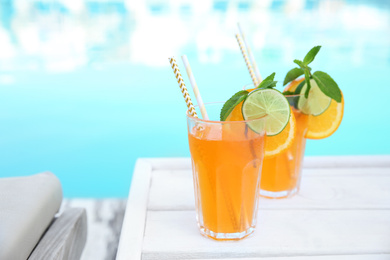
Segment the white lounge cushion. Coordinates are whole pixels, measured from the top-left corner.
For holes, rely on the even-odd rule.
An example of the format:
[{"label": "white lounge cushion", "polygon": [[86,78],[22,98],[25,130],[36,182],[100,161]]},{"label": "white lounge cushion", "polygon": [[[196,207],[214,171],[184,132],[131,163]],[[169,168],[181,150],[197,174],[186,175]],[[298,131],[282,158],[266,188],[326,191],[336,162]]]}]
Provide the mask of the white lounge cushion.
[{"label": "white lounge cushion", "polygon": [[54,216],[60,207],[62,199],[62,188],[59,180],[53,173],[46,172],[30,176],[7,178],[0,178],[0,259],[26,260],[53,219]]}]

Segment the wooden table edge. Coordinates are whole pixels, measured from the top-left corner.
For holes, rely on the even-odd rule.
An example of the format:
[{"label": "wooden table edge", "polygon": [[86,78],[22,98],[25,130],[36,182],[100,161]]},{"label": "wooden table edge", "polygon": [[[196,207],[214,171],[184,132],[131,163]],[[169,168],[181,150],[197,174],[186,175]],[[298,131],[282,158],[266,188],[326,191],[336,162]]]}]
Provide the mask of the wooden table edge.
[{"label": "wooden table edge", "polygon": [[[146,221],[147,208],[152,175],[152,172],[158,170],[187,170],[191,168],[191,158],[177,157],[179,158],[141,158],[137,159],[131,184],[121,233],[118,247],[117,260],[141,260],[142,247]],[[352,167],[356,168],[375,167],[390,167],[390,155],[362,155],[358,156],[305,156],[303,168],[337,168]]]}]

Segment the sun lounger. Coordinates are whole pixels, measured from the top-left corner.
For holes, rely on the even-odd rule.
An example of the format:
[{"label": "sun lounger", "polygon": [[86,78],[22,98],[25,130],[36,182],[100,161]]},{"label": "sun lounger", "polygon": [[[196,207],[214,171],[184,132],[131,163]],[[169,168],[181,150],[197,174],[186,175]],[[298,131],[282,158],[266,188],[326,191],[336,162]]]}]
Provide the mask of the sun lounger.
[{"label": "sun lounger", "polygon": [[72,208],[67,210],[61,214],[57,214],[60,208],[62,200],[62,190],[60,182],[56,176],[50,172],[46,172],[30,176],[22,177],[4,178],[0,179],[0,259],[24,260],[29,259],[73,259],[80,259],[86,240],[87,225],[86,218],[86,214],[84,209]]}]

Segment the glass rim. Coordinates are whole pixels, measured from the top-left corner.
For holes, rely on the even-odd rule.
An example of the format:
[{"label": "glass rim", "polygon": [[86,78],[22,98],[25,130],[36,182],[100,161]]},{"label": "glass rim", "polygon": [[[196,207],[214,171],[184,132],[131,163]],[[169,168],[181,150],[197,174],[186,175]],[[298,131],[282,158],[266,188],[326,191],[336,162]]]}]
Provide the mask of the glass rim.
[{"label": "glass rim", "polygon": [[[208,120],[202,119],[204,118],[195,117],[189,114],[189,110],[187,108],[186,114],[187,118],[205,123],[214,123],[237,124],[247,123],[252,122],[258,120],[263,120],[268,116],[266,115],[265,115],[262,117],[257,118],[248,120],[238,121],[224,121]],[[221,101],[217,101],[215,102],[208,102],[203,104],[206,105],[212,105],[218,104],[222,104],[226,103]],[[194,105],[195,108],[199,107],[199,105]]]},{"label": "glass rim", "polygon": [[300,97],[305,95],[303,94],[296,94],[286,95],[282,94],[286,97]]}]

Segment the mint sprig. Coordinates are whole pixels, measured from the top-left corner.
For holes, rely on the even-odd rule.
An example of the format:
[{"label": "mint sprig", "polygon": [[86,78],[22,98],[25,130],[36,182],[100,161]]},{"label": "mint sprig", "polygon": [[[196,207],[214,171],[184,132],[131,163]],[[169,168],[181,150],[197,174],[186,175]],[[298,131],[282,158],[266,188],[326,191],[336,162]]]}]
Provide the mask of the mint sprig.
[{"label": "mint sprig", "polygon": [[310,81],[311,77],[310,74],[310,70],[309,72],[306,68],[304,71],[305,77],[305,81],[307,85],[307,90],[306,88],[305,95],[304,93],[306,99],[308,98],[309,92],[311,88],[311,85]]},{"label": "mint sprig", "polygon": [[245,90],[241,90],[233,95],[230,99],[226,101],[221,110],[220,115],[220,121],[225,121],[230,114],[237,105],[244,100],[245,100],[249,92]]},{"label": "mint sprig", "polygon": [[[296,59],[293,62],[299,66],[299,68],[294,68],[287,73],[283,85],[285,85],[294,80],[303,74],[305,77],[305,81],[307,85],[307,88],[304,94],[307,99],[310,92],[311,87],[310,80],[314,79],[321,91],[327,96],[333,99],[337,102],[341,103],[341,92],[337,84],[328,74],[324,72],[318,71],[311,73],[311,69],[308,65],[312,62],[318,53],[322,46],[314,46],[305,56],[303,61]],[[295,94],[298,90],[297,87]]]},{"label": "mint sprig", "polygon": [[300,76],[304,74],[304,70],[303,70],[300,68],[294,68],[290,70],[286,75],[284,80],[283,85],[284,86],[288,83],[294,80]]},{"label": "mint sprig", "polygon": [[306,66],[312,62],[321,48],[321,46],[316,46],[312,48],[306,55],[303,60],[303,62]]},{"label": "mint sprig", "polygon": [[306,67],[305,66],[305,65],[302,61],[295,59],[296,60],[292,61],[302,68]]},{"label": "mint sprig", "polygon": [[[249,93],[247,90],[241,90],[233,95],[230,99],[226,101],[221,110],[220,115],[220,121],[226,121],[227,118],[236,106],[242,102],[244,100],[245,100]],[[276,72],[274,72],[263,80],[258,86],[257,89],[261,89],[272,88],[276,87],[276,85],[277,81],[274,81],[275,73]]]},{"label": "mint sprig", "polygon": [[340,90],[337,84],[327,73],[321,71],[316,71],[312,75],[315,81],[322,92],[333,99],[337,102],[340,103],[342,99],[342,95]]},{"label": "mint sprig", "polygon": [[274,81],[275,73],[275,72],[273,73],[267,77],[259,84],[257,88],[262,89],[268,88],[272,88],[276,87],[277,81]]}]

